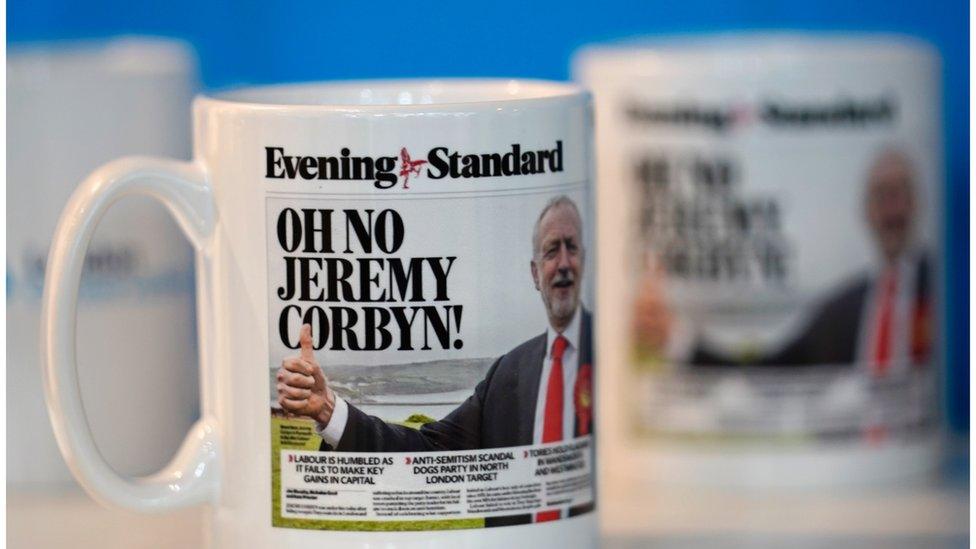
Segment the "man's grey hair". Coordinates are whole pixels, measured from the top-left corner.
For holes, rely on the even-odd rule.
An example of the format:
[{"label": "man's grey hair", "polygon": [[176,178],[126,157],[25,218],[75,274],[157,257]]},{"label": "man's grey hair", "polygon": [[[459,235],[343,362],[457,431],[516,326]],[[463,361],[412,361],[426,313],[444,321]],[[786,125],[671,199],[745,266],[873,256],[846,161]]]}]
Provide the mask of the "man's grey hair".
[{"label": "man's grey hair", "polygon": [[560,206],[565,206],[570,208],[576,217],[578,233],[581,240],[583,236],[582,219],[578,207],[572,199],[565,195],[559,195],[549,200],[540,213],[535,223],[532,236],[533,259],[537,259],[540,254],[540,228],[542,220],[549,211],[554,208]]}]

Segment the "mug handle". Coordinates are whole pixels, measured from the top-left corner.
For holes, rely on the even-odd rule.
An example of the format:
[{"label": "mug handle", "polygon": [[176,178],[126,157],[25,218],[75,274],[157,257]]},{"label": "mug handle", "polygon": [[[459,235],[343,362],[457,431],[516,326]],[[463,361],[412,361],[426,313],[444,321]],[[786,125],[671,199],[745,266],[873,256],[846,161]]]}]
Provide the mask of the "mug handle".
[{"label": "mug handle", "polygon": [[113,203],[126,195],[145,195],[156,199],[166,206],[196,250],[198,303],[205,303],[211,294],[208,250],[216,219],[213,196],[202,167],[198,164],[145,157],[127,157],[110,162],[97,169],[75,190],[61,215],[48,256],[40,331],[45,393],[53,428],[59,447],[76,479],[93,498],[103,503],[143,511],[156,511],[213,501],[218,493],[218,443],[216,423],[208,411],[207,393],[212,387],[207,378],[213,366],[207,352],[211,313],[198,304],[203,315],[200,320],[203,414],[187,435],[173,460],[157,473],[138,479],[122,478],[107,464],[95,445],[84,411],[78,382],[75,345],[77,299],[84,258],[93,233],[100,219]]}]

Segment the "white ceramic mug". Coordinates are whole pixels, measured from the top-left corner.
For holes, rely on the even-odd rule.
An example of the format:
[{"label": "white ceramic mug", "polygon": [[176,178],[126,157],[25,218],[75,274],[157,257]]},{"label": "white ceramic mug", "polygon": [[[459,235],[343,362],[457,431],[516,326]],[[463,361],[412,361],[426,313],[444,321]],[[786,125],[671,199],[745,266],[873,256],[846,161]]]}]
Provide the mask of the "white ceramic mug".
[{"label": "white ceramic mug", "polygon": [[576,75],[593,90],[596,109],[601,215],[601,305],[626,317],[627,329],[600,329],[606,389],[621,406],[603,410],[608,471],[630,487],[637,479],[710,485],[795,487],[870,484],[923,475],[939,463],[939,381],[942,370],[942,242],[940,235],[942,172],[938,57],[929,45],[904,37],[868,34],[735,33],[724,35],[627,42],[589,47],[576,57]]},{"label": "white ceramic mug", "polygon": [[[100,164],[124,154],[150,154],[189,159],[190,107],[196,85],[196,63],[191,48],[179,41],[137,37],[92,41],[45,42],[12,47],[7,64],[8,119],[7,292],[7,406],[17,416],[8,426],[7,482],[18,489],[74,483],[59,453],[44,404],[40,358],[37,353],[45,261],[58,217],[79,180]],[[177,227],[159,204],[145,197],[131,197],[103,219],[94,235],[80,290],[78,361],[82,396],[98,447],[109,464],[124,474],[144,474],[163,466],[179,446],[187,428],[197,419],[196,349],[193,338],[193,254]],[[118,364],[139,351],[143,360],[128,366],[127,371],[155,388],[141,403],[138,416],[118,414],[113,400],[128,392],[128,382],[105,366]],[[149,423],[155,427],[152,431],[135,428]]]},{"label": "white ceramic mug", "polygon": [[[295,85],[247,89],[197,98],[194,108],[194,162],[129,157],[102,166],[79,187],[63,213],[49,257],[42,330],[48,403],[60,447],[79,482],[101,502],[143,510],[210,504],[209,538],[213,547],[299,547],[326,542],[332,547],[402,546],[407,547],[589,546],[595,544],[591,311],[593,288],[590,168],[590,96],[574,85],[531,81],[450,80]],[[116,199],[131,194],[146,194],[166,204],[196,249],[199,332],[202,368],[202,416],[171,465],[153,476],[133,481],[116,475],[97,454],[79,398],[74,351],[77,286],[85,250],[98,219]],[[133,379],[133,402],[119,403],[121,411],[137,405],[142,387]]]}]

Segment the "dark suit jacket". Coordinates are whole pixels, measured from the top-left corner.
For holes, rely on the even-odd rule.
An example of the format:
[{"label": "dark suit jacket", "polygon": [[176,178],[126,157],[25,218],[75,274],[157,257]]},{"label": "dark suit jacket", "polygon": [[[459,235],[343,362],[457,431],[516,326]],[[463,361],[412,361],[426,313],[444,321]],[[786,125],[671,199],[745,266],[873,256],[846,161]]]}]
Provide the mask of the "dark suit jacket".
[{"label": "dark suit jacket", "polygon": [[[349,415],[343,435],[335,450],[364,452],[433,451],[495,448],[533,444],[534,422],[543,361],[546,354],[546,334],[544,333],[523,343],[494,362],[486,376],[476,387],[473,394],[457,408],[441,420],[426,424],[418,430],[388,423],[349,405]],[[579,365],[589,364],[593,367],[590,313],[581,310]],[[330,449],[323,441],[321,449]]]},{"label": "dark suit jacket", "polygon": [[[871,278],[866,274],[850,282],[828,297],[797,336],[777,351],[757,356],[735,358],[714,352],[700,344],[695,347],[690,363],[702,366],[719,366],[735,364],[762,366],[779,366],[833,364],[848,364],[857,361],[858,343],[861,332],[862,317],[871,286]],[[928,301],[930,269],[927,257],[923,256],[916,264],[915,294],[916,300]]]},{"label": "dark suit jacket", "polygon": [[[543,363],[546,353],[546,334],[544,333],[525,342],[496,360],[469,398],[443,419],[424,425],[418,430],[388,423],[349,405],[349,414],[344,432],[335,450],[362,452],[435,451],[495,448],[533,444],[534,423]],[[582,309],[580,322],[579,367],[588,364],[593,368],[593,359],[590,314]],[[486,526],[491,527],[532,523],[532,514],[485,518]],[[568,515],[573,516],[592,511],[595,505],[591,503],[570,509]],[[323,440],[319,450],[332,450]],[[574,431],[579,434],[579,424]]]}]

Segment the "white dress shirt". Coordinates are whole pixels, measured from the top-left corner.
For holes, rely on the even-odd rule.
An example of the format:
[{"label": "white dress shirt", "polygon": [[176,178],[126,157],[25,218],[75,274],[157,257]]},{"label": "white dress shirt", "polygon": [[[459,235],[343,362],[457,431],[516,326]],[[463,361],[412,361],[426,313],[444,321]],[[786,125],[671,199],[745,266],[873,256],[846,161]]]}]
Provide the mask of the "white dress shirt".
[{"label": "white dress shirt", "polygon": [[[916,294],[917,259],[906,254],[892,266],[896,274],[896,286],[894,291],[888,354],[889,358],[887,372],[891,373],[908,371],[911,361],[911,352]],[[864,308],[860,330],[858,358],[860,367],[872,370],[876,350],[882,304],[887,268],[880,268],[874,274]]]},{"label": "white dress shirt", "polygon": [[335,403],[333,411],[328,424],[323,426],[321,423],[316,422],[316,431],[329,446],[336,448],[344,432],[348,417],[348,404],[339,396],[335,394]]},{"label": "white dress shirt", "polygon": [[563,405],[563,440],[571,440],[575,435],[575,412],[574,389],[579,367],[580,319],[580,311],[578,307],[570,323],[562,333],[556,332],[550,325],[547,329],[546,338],[546,352],[543,361],[535,414],[533,438],[533,442],[537,444],[542,442],[543,428],[549,376],[552,369],[552,346],[557,336],[562,335],[568,342],[562,356],[563,386],[564,390]]}]

